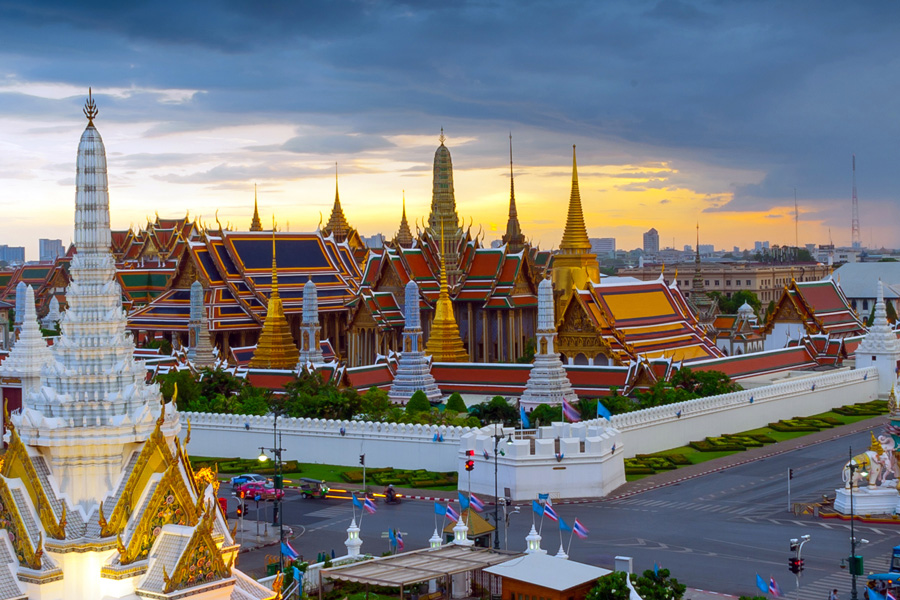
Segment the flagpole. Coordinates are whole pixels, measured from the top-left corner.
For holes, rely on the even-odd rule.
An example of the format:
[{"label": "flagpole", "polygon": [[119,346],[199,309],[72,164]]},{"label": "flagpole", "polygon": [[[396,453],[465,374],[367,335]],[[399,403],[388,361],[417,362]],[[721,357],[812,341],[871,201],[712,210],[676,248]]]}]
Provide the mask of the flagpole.
[{"label": "flagpole", "polygon": [[560,547],[561,549],[563,545],[562,526],[562,517],[559,517],[559,523],[558,521],[559,529]]},{"label": "flagpole", "polygon": [[574,537],[574,523],[572,527],[572,531],[570,534],[570,539],[568,545],[567,544],[566,554],[569,554],[570,549],[573,537]]}]

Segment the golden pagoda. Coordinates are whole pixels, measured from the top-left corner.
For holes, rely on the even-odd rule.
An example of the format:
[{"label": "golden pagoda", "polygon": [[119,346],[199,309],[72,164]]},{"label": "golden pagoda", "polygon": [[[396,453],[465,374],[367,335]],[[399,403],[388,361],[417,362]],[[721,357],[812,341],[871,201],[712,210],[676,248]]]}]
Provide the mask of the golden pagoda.
[{"label": "golden pagoda", "polygon": [[266,316],[256,349],[249,363],[250,367],[256,368],[293,370],[297,364],[299,356],[299,352],[293,340],[287,320],[284,313],[281,300],[278,293],[274,219],[273,218],[272,261],[272,290],[269,298]]},{"label": "golden pagoda", "polygon": [[253,232],[258,232],[262,231],[261,221],[259,215],[258,211],[257,194],[257,187],[254,183],[254,213],[252,218],[251,225],[249,230]]},{"label": "golden pagoda", "polygon": [[338,185],[337,167],[336,165],[335,178],[335,198],[332,211],[328,222],[323,231],[323,236],[334,235],[336,242],[344,242],[350,235],[352,229],[347,220],[342,209],[339,196]]},{"label": "golden pagoda", "polygon": [[440,291],[436,306],[435,313],[425,351],[436,362],[469,362],[469,356],[465,349],[461,339],[458,326],[454,315],[452,303],[449,293],[446,270],[446,262],[442,252],[441,259],[441,276]]},{"label": "golden pagoda", "polygon": [[596,255],[591,252],[591,245],[586,231],[578,183],[577,166],[574,144],[573,147],[573,161],[571,190],[566,225],[558,254],[553,257],[552,270],[553,289],[559,298],[558,306],[564,306],[573,289],[584,289],[589,282],[600,282],[599,265]]},{"label": "golden pagoda", "polygon": [[405,191],[403,192],[402,216],[398,232],[393,241],[395,247],[411,248],[413,242],[413,238],[408,223],[405,208]]}]

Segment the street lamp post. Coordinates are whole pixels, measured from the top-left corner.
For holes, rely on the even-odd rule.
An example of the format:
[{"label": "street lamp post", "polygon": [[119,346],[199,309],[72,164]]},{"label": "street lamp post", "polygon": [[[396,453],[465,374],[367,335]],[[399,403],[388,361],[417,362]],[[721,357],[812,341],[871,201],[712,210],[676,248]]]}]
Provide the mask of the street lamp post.
[{"label": "street lamp post", "polygon": [[802,548],[804,544],[810,540],[811,535],[804,535],[797,539],[795,538],[790,540],[792,550],[797,551],[795,556],[797,568],[795,573],[796,579],[796,594],[797,600],[799,599],[800,576],[803,569],[802,554]]},{"label": "street lamp post", "polygon": [[[495,492],[495,524],[494,547],[495,551],[500,549],[499,536],[499,507],[500,501],[498,483],[498,465],[499,443],[503,438],[502,423],[498,433],[497,422],[494,425],[494,433],[492,437],[494,441]],[[509,445],[513,443],[513,441],[510,433],[506,443]]]},{"label": "street lamp post", "polygon": [[[280,443],[280,435],[277,429],[277,421],[278,413],[276,410],[273,428],[273,447],[269,448],[265,447],[260,447],[259,462],[265,462],[268,460],[267,451],[272,453],[274,457],[276,470],[275,481],[275,500],[278,513],[279,539],[279,569],[284,570],[284,557],[282,544],[284,540],[283,513],[283,487],[282,456],[283,449]],[[282,493],[279,497],[279,490],[281,489]]]},{"label": "street lamp post", "polygon": [[[855,537],[855,531],[854,527],[855,515],[853,496],[853,490],[855,486],[854,477],[854,471],[860,471],[861,476],[866,477],[866,474],[862,466],[853,461],[852,447],[849,452],[850,458],[848,465],[850,489],[850,531],[851,555],[849,559],[849,565],[851,577],[851,600],[858,600],[857,587],[857,576],[862,574],[862,570],[861,559],[857,557],[856,553],[857,541]],[[862,540],[864,544],[866,540]]]}]

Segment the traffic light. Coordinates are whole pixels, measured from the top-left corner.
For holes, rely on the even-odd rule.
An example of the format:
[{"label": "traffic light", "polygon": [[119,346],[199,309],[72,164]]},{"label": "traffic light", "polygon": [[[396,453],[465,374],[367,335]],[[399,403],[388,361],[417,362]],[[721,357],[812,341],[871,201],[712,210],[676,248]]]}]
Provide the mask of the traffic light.
[{"label": "traffic light", "polygon": [[240,517],[244,515],[245,510],[245,506],[242,500],[238,505],[236,511],[237,516]]},{"label": "traffic light", "polygon": [[274,479],[274,489],[283,489],[283,475],[277,474],[276,474],[273,479]]},{"label": "traffic light", "polygon": [[789,479],[793,479],[793,469],[791,468],[789,468]]},{"label": "traffic light", "polygon": [[360,454],[359,457],[359,464],[363,466],[365,466],[365,454]]},{"label": "traffic light", "polygon": [[863,575],[864,565],[863,561],[863,557],[858,555],[849,557],[850,574],[859,576]]},{"label": "traffic light", "polygon": [[474,450],[466,450],[467,459],[465,463],[465,468],[468,472],[474,470],[474,461],[472,457],[474,456]]},{"label": "traffic light", "polygon": [[799,573],[801,569],[801,559],[796,558],[791,556],[788,561],[790,571],[795,574]]},{"label": "traffic light", "polygon": [[805,566],[805,559],[801,558],[799,560],[799,570],[802,572],[804,570]]}]

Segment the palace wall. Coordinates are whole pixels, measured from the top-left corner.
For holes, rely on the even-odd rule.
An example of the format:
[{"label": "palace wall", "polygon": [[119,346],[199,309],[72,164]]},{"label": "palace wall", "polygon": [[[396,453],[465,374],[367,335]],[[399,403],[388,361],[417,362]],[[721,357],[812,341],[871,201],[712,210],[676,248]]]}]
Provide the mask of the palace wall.
[{"label": "palace wall", "polygon": [[[778,420],[821,413],[838,406],[877,399],[878,375],[874,367],[853,370],[845,369],[812,375],[803,374],[773,385],[613,416],[609,424],[601,418],[574,424],[557,424],[523,432],[505,428],[498,448],[506,454],[498,457],[498,489],[510,488],[514,499],[533,498],[540,491],[553,493],[555,497],[602,496],[624,482],[623,458],[674,448],[705,437],[750,430]],[[494,443],[491,427],[480,428],[283,418],[278,423],[286,460],[352,466],[359,464],[359,455],[365,452],[367,466],[459,472],[461,489],[466,489],[469,473],[464,470],[465,450],[474,450],[475,470],[471,472],[473,492],[494,496]],[[192,440],[188,449],[192,455],[253,458],[259,454],[259,446],[273,447],[273,417],[191,413],[184,412],[181,420],[191,420]],[[512,432],[514,444],[505,443]]]},{"label": "palace wall", "polygon": [[[366,454],[366,466],[371,468],[392,467],[400,469],[424,469],[432,471],[455,471],[460,438],[473,428],[462,427],[369,422],[365,421],[342,421],[283,417],[278,420],[278,431],[282,436],[283,459],[303,462],[352,466],[359,464],[359,454]],[[274,447],[274,417],[182,412],[181,417],[184,425],[189,418],[191,425],[191,440],[188,450],[189,454],[198,456],[254,458],[260,454],[260,447]],[[435,434],[441,436],[444,441],[434,441]]]}]

